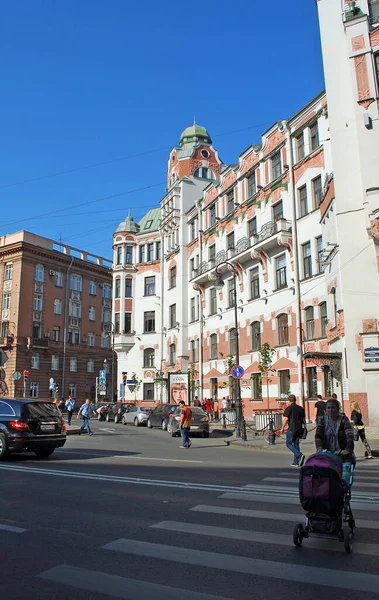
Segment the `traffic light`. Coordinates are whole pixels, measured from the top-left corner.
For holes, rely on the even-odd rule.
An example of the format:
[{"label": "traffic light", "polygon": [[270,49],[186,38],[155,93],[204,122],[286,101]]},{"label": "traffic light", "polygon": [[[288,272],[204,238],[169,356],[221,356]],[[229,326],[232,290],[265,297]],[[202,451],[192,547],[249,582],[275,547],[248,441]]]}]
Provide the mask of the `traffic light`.
[{"label": "traffic light", "polygon": [[127,380],[127,372],[122,372],[123,384],[125,386],[126,386]]},{"label": "traffic light", "polygon": [[25,370],[24,372],[23,370],[24,382],[27,382],[29,374],[29,371]]}]

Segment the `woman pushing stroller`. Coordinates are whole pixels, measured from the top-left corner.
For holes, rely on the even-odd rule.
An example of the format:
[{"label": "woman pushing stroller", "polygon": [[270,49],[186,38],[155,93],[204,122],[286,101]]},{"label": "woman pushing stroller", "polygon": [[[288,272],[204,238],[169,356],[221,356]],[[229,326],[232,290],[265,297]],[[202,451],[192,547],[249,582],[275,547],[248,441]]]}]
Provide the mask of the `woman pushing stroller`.
[{"label": "woman pushing stroller", "polygon": [[354,445],[354,431],[349,420],[345,415],[340,413],[339,404],[338,400],[334,399],[329,399],[326,404],[326,414],[323,418],[317,425],[315,437],[316,452],[321,452],[325,450],[336,452],[340,451],[340,453],[346,460],[355,464]]}]

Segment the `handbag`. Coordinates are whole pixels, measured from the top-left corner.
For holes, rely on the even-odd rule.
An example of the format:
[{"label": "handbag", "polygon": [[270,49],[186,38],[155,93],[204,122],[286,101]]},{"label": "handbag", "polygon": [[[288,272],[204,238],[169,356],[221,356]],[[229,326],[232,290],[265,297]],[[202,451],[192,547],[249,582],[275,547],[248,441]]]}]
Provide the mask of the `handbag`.
[{"label": "handbag", "polygon": [[302,432],[301,439],[304,440],[307,438],[308,431],[305,422],[303,428]]}]

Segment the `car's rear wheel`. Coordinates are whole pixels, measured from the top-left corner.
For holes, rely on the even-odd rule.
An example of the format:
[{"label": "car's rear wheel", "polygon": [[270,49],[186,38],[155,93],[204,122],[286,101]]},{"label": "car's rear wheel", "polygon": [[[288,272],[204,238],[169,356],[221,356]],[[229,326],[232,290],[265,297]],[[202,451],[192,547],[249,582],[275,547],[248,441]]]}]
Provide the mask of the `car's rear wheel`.
[{"label": "car's rear wheel", "polygon": [[6,456],[8,453],[7,445],[5,435],[1,433],[0,434],[0,460],[3,460]]},{"label": "car's rear wheel", "polygon": [[54,447],[47,447],[45,448],[36,448],[34,452],[35,452],[36,456],[40,458],[46,458],[53,454],[53,453],[55,449]]},{"label": "car's rear wheel", "polygon": [[115,415],[114,420],[115,424],[118,424],[119,420],[119,416],[117,415]]},{"label": "car's rear wheel", "polygon": [[149,418],[147,422],[147,427],[150,428],[152,428],[151,420]]},{"label": "car's rear wheel", "polygon": [[137,427],[139,426],[139,423],[138,418],[135,418],[134,421],[134,426]]},{"label": "car's rear wheel", "polygon": [[110,418],[108,414],[106,417],[106,422],[110,423],[108,422],[110,422]]},{"label": "car's rear wheel", "polygon": [[161,423],[161,427],[163,431],[166,431],[167,429],[167,423],[165,419],[163,419]]}]

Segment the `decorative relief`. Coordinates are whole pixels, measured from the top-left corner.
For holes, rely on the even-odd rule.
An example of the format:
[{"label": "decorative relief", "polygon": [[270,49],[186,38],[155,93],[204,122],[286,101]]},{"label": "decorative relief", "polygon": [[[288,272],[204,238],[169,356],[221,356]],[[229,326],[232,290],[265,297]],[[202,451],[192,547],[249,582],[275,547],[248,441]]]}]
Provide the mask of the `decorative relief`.
[{"label": "decorative relief", "polygon": [[262,250],[255,250],[253,249],[251,253],[251,257],[261,263],[263,277],[265,284],[268,280],[267,267],[267,263],[270,260],[267,254]]},{"label": "decorative relief", "polygon": [[363,50],[365,47],[364,36],[362,35],[360,35],[353,38],[352,39],[352,51],[355,52],[361,50]]},{"label": "decorative relief", "polygon": [[362,320],[362,332],[365,333],[373,333],[378,331],[377,321],[374,317],[373,319],[366,319]]},{"label": "decorative relief", "polygon": [[240,171],[240,175],[244,174],[245,173],[249,170],[255,165],[259,163],[259,157],[253,150],[243,161],[242,167]]},{"label": "decorative relief", "polygon": [[221,190],[224,190],[234,183],[236,180],[236,173],[233,171],[231,171],[224,177],[221,186]]},{"label": "decorative relief", "polygon": [[265,156],[282,143],[285,139],[285,134],[280,132],[279,130],[276,130],[267,138],[266,145],[265,144],[263,155]]},{"label": "decorative relief", "polygon": [[370,99],[371,94],[370,93],[367,64],[366,59],[366,55],[362,55],[354,58],[355,67],[358,92],[358,101],[361,102]]},{"label": "decorative relief", "polygon": [[330,342],[334,340],[339,337],[344,337],[345,333],[344,328],[344,318],[343,313],[340,313],[337,318],[337,325],[333,329],[331,325],[327,325],[326,329],[327,337],[328,341]]},{"label": "decorative relief", "polygon": [[3,291],[6,292],[7,292],[11,291],[12,287],[12,280],[7,280],[5,281],[4,282],[4,287]]},{"label": "decorative relief", "polygon": [[43,291],[43,284],[40,282],[35,282],[35,292],[40,293],[44,292]]}]

